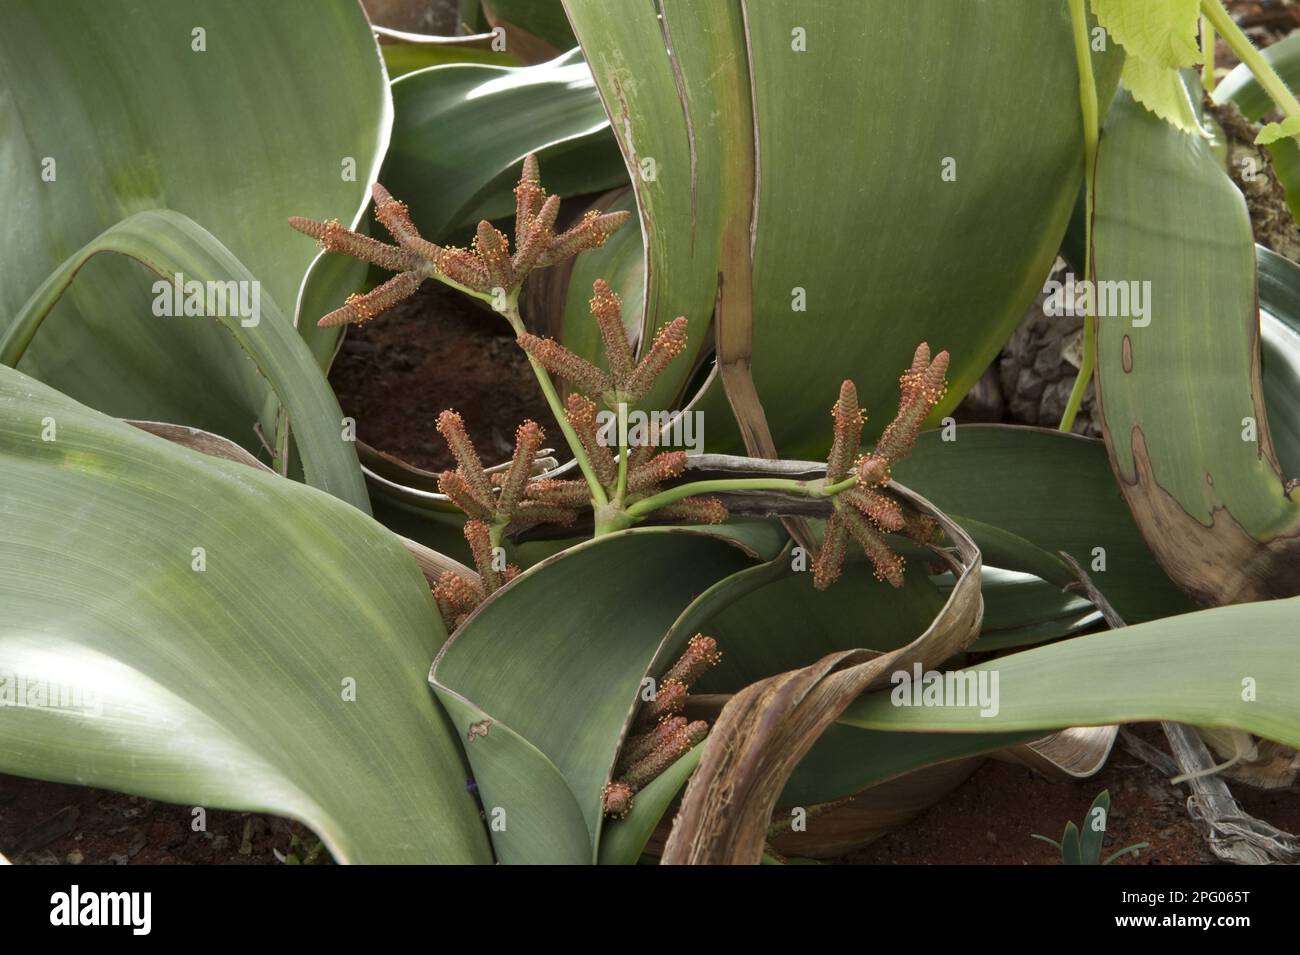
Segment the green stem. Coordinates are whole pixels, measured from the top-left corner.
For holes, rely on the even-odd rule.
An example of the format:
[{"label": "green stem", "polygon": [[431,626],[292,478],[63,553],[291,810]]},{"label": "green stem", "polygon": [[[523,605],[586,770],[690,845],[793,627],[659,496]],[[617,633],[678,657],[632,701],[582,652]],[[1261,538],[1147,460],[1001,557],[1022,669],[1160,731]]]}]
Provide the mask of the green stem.
[{"label": "green stem", "polygon": [[858,479],[854,476],[832,485],[825,485],[821,479],[806,481],[777,478],[752,478],[707,480],[682,484],[635,502],[626,509],[626,516],[632,520],[638,520],[663,507],[692,496],[713,493],[753,490],[778,491],[816,498],[832,496],[855,485]]},{"label": "green stem", "polygon": [[[604,506],[609,502],[605,491],[593,470],[582,443],[570,424],[553,382],[545,368],[531,356],[526,355],[549,406],[591,490],[593,502],[596,506]],[[517,295],[508,301],[503,313],[517,335],[525,331],[518,308]]]},{"label": "green stem", "polygon": [[[1094,188],[1099,138],[1099,108],[1088,38],[1088,24],[1083,0],[1069,0],[1079,81],[1079,93],[1084,149],[1085,177],[1085,246],[1084,263],[1085,281],[1092,281],[1092,233],[1094,206]],[[1093,312],[1093,296],[1089,294],[1084,323],[1084,347],[1080,368],[1061,420],[1059,430],[1067,432],[1071,431],[1093,373],[1095,360],[1096,318]]]},{"label": "green stem", "polygon": [[618,438],[619,444],[618,467],[618,475],[615,496],[615,501],[621,505],[626,492],[629,449],[627,444],[626,405],[620,401],[618,408]]},{"label": "green stem", "polygon": [[1218,0],[1201,0],[1201,8],[1205,17],[1237,56],[1247,67],[1270,97],[1277,108],[1287,117],[1300,117],[1300,103],[1273,69],[1233,20]]},{"label": "green stem", "polygon": [[1203,60],[1201,75],[1203,89],[1208,94],[1213,94],[1217,81],[1215,74],[1215,29],[1207,17],[1202,17],[1200,25],[1201,29],[1201,45]]}]

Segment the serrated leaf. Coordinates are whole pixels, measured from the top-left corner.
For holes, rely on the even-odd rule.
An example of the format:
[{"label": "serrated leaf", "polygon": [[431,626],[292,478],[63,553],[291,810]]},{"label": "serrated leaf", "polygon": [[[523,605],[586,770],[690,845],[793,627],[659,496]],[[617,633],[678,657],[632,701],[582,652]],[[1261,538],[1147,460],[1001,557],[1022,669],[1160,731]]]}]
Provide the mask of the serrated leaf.
[{"label": "serrated leaf", "polygon": [[1201,62],[1202,54],[1196,42],[1199,16],[1199,0],[1092,0],[1092,8],[1099,22],[1124,48],[1131,58],[1140,58],[1160,66],[1171,68],[1187,67]]},{"label": "serrated leaf", "polygon": [[1261,128],[1255,139],[1255,145],[1267,145],[1289,137],[1300,136],[1300,116],[1291,116],[1280,122],[1270,122]]},{"label": "serrated leaf", "polygon": [[1177,69],[1164,66],[1132,55],[1126,59],[1120,80],[1136,100],[1152,113],[1184,132],[1196,134],[1208,138],[1208,134],[1200,125],[1189,93]]}]

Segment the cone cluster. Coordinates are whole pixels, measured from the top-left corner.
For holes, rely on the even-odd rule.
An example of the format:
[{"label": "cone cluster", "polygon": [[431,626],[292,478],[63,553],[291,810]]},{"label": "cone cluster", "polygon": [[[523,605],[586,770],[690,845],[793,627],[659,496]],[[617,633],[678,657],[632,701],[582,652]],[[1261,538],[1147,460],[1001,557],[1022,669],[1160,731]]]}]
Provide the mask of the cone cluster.
[{"label": "cone cluster", "polygon": [[621,750],[613,780],[605,785],[601,794],[606,816],[621,819],[631,810],[636,792],[643,788],[707,736],[709,725],[705,720],[688,721],[681,713],[686,703],[689,687],[722,659],[715,639],[698,633],[689,642],[687,648],[659,682],[655,698],[643,707],[635,723],[636,732],[627,738]]},{"label": "cone cluster", "polygon": [[413,294],[425,278],[434,277],[481,296],[492,294],[514,295],[532,270],[553,265],[587,249],[599,247],[631,216],[627,211],[608,213],[587,212],[573,227],[557,235],[554,229],[560,206],[559,196],[548,196],[541,184],[536,156],[526,156],[520,181],[516,188],[515,250],[512,254],[507,237],[486,220],[480,221],[470,249],[442,245],[423,239],[412,220],[407,206],[377,182],[372,188],[375,216],[397,244],[378,241],[342,226],[336,219],[323,222],[301,217],[289,217],[290,226],[316,239],[322,248],[338,252],[398,273],[368,293],[350,295],[343,306],[319,319],[320,327],[364,322]]},{"label": "cone cluster", "polygon": [[579,391],[601,398],[609,409],[616,409],[620,403],[630,405],[641,401],[650,391],[657,379],[686,348],[688,323],[681,315],[658,330],[648,352],[639,363],[635,363],[621,314],[621,300],[602,279],[593,284],[594,295],[588,304],[600,330],[608,371],[604,371],[554,340],[525,333],[518,336],[519,345],[550,372],[562,378]]},{"label": "cone cluster", "polygon": [[946,350],[931,358],[929,346],[924,342],[917,346],[910,368],[900,377],[900,408],[871,452],[858,456],[864,420],[853,381],[845,380],[833,410],[834,435],[827,461],[826,484],[833,485],[855,475],[857,483],[834,496],[834,510],[825,527],[824,541],[813,565],[815,587],[825,589],[841,575],[849,538],[857,541],[873,564],[875,576],[897,588],[903,585],[904,560],[890,548],[884,534],[897,533],[922,543],[936,543],[942,533],[933,518],[917,513],[892,497],[884,487],[891,478],[892,466],[911,451],[927,415],[944,397],[949,356]]}]

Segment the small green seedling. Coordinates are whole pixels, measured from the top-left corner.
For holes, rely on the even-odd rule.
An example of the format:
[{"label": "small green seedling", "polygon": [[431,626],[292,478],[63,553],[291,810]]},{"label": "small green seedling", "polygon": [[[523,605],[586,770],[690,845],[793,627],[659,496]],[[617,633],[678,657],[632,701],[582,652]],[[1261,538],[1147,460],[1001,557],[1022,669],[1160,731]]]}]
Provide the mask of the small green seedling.
[{"label": "small green seedling", "polygon": [[1039,834],[1033,834],[1033,837],[1054,845],[1061,851],[1062,865],[1108,865],[1128,854],[1138,855],[1139,850],[1148,848],[1148,843],[1138,843],[1117,851],[1101,862],[1100,856],[1110,809],[1110,796],[1108,790],[1103,790],[1094,800],[1085,817],[1082,834],[1073,821],[1066,823],[1061,842]]}]

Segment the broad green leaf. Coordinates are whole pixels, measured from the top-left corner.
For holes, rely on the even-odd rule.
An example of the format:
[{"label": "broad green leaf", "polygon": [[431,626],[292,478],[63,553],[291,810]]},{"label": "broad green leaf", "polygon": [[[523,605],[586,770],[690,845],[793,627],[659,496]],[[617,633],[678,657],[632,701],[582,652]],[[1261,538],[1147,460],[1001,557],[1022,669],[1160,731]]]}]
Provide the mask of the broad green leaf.
[{"label": "broad green leaf", "polygon": [[1196,111],[1186,86],[1179,71],[1150,61],[1131,56],[1125,60],[1121,79],[1123,84],[1136,100],[1157,116],[1184,132],[1207,135],[1200,125]]},{"label": "broad green leaf", "polygon": [[[984,613],[980,637],[969,649],[974,652],[987,652],[1024,646],[1072,635],[1101,621],[1101,613],[1086,599],[1032,575],[985,566],[981,576],[981,590],[984,601]],[[950,587],[949,578],[939,580],[941,592]]]},{"label": "broad green leaf", "polygon": [[[1293,651],[1295,599],[1205,611],[1067,640],[993,660],[970,669],[998,672],[999,713],[987,718],[966,707],[895,707],[888,687],[855,702],[817,742],[789,780],[779,804],[806,806],[831,801],[930,765],[993,752],[1068,727],[1169,719],[1199,725],[1227,725],[1291,744],[1300,732],[1295,668],[1277,668],[1276,660],[1289,659]],[[1243,702],[1243,680],[1249,677],[1257,683],[1260,702],[1268,692],[1270,706]]]},{"label": "broad green leaf", "polygon": [[[817,741],[787,783],[779,804],[808,806],[840,799],[873,785],[940,762],[992,752],[1033,740],[1042,733],[923,734],[894,734],[835,724]],[[967,649],[972,652],[992,652],[1072,635],[1080,629],[1097,624],[1100,616],[1085,599],[1067,594],[1035,577],[984,567],[980,578],[985,611],[980,638]],[[853,628],[853,621],[845,621],[840,627]],[[939,584],[945,595],[950,585]]]},{"label": "broad green leaf", "polygon": [[1160,67],[1175,68],[1191,66],[1201,62],[1202,54],[1196,41],[1199,22],[1199,0],[1092,0],[1091,6],[1098,21],[1126,50],[1130,60],[1140,58]]},{"label": "broad green leaf", "polygon": [[493,839],[497,862],[504,864],[590,864],[590,836],[579,805],[564,778],[549,759],[504,723],[491,718],[455,693],[444,692],[439,696],[454,726],[466,728],[460,740],[472,759],[474,786],[484,800],[483,807],[489,828],[510,835]]},{"label": "broad green leaf", "polygon": [[811,806],[844,798],[864,789],[938,763],[990,753],[1041,737],[1042,732],[1002,733],[944,732],[902,733],[863,729],[841,721],[829,727],[799,764],[783,791],[779,802],[781,806]]},{"label": "broad green leaf", "polygon": [[[740,5],[734,2],[693,4],[674,0],[656,5],[628,0],[568,0],[565,6],[607,110],[634,186],[644,237],[649,280],[638,324],[643,353],[657,330],[680,315],[689,321],[688,346],[643,402],[644,407],[665,410],[676,407],[699,354],[711,343],[707,332],[717,296],[719,265],[727,241],[723,234],[742,212],[745,250],[752,197],[752,128]],[[748,276],[733,287],[738,301],[748,300]]]},{"label": "broad green leaf", "polygon": [[1098,280],[1144,299],[1143,313],[1099,318],[1097,340],[1099,401],[1114,471],[1140,529],[1170,578],[1205,604],[1229,603],[1292,594],[1300,590],[1296,537],[1300,511],[1284,491],[1285,478],[1273,450],[1262,394],[1253,238],[1245,202],[1202,139],[1186,140],[1122,95],[1109,117],[1099,154],[1093,260]]},{"label": "broad green leaf", "polygon": [[1195,725],[1239,729],[1291,746],[1300,745],[1300,669],[1277,663],[1294,658],[1296,614],[1300,612],[1300,597],[1217,608],[1079,637],[1007,656],[959,672],[998,674],[998,713],[984,718],[974,706],[897,706],[887,690],[867,695],[847,709],[840,722],[862,728],[910,733],[971,733],[1048,731],[1064,727],[1165,720]]},{"label": "broad green leaf", "polygon": [[587,861],[596,861],[602,824],[601,795],[646,677],[655,661],[673,656],[685,641],[670,647],[666,638],[679,614],[702,589],[749,566],[753,559],[735,545],[701,530],[634,529],[576,546],[533,567],[487,601],[454,635],[435,661],[429,680],[442,700],[462,700],[455,727],[464,739],[469,732],[469,714],[509,728],[512,747],[516,736],[553,766],[568,787],[563,800],[549,772],[505,783],[494,744],[480,748],[485,739],[473,739],[465,748],[485,807],[527,803],[531,829],[518,836],[510,825],[490,833],[499,858],[544,863],[554,859],[536,854],[541,843],[529,835],[535,826],[571,830],[572,800],[576,800],[586,831],[584,844],[576,849]]},{"label": "broad green leaf", "polygon": [[1291,116],[1280,122],[1270,122],[1262,127],[1256,137],[1255,144],[1266,145],[1274,143],[1284,138],[1290,138],[1300,135],[1300,116]]},{"label": "broad green leaf", "polygon": [[98,413],[11,369],[0,367],[0,666],[0,699],[26,704],[0,707],[0,772],[123,791],[184,805],[268,812],[299,819],[314,829],[340,862],[489,862],[489,844],[473,798],[466,790],[463,757],[423,678],[445,632],[416,564],[391,532],[329,495],[231,461],[200,455]]},{"label": "broad green leaf", "polygon": [[984,545],[983,528],[996,528],[1038,550],[1040,562],[1064,550],[1080,564],[1125,620],[1133,622],[1184,612],[1194,606],[1171,582],[1155,562],[1117,488],[1102,442],[1049,430],[995,425],[964,425],[957,428],[955,441],[944,441],[940,432],[922,433],[912,454],[895,467],[895,479],[931,500],[971,533],[978,544]]},{"label": "broad green leaf", "polygon": [[483,218],[498,219],[514,215],[513,189],[525,154],[538,152],[543,182],[549,192],[570,195],[606,189],[627,181],[589,70],[576,50],[549,62],[531,67],[505,67],[475,64],[440,66],[407,74],[392,83],[395,117],[392,142],[379,177],[386,187],[409,206],[414,221],[425,235],[438,240]]},{"label": "broad green leaf", "polygon": [[[652,5],[569,0],[567,7],[630,163],[654,157],[658,175],[652,182],[634,177],[647,238],[647,328],[684,313],[693,323],[712,312],[722,274],[718,327],[722,375],[751,376],[755,397],[729,384],[730,402],[715,381],[703,406],[711,449],[736,450],[732,408],[739,402],[751,445],[767,432],[783,456],[818,458],[828,443],[825,411],[844,378],[854,378],[876,434],[897,406],[897,379],[921,339],[953,353],[949,408],[981,375],[1035,295],[1059,245],[1082,172],[1076,71],[1066,5],[1020,0],[993,4],[871,0],[848,9],[835,5],[661,3],[663,23]],[[1104,103],[1117,80],[1120,53],[1113,43],[1096,63]]]},{"label": "broad green leaf", "polygon": [[[881,651],[895,650],[919,636],[944,606],[944,597],[925,575],[923,565],[909,563],[904,587],[898,590],[874,578],[870,564],[854,560],[846,564],[841,579],[824,593],[813,589],[811,571],[792,571],[790,558],[781,556],[767,566],[739,574],[724,583],[737,590],[725,608],[703,624],[703,630],[716,638],[723,649],[723,661],[700,681],[700,692],[734,692],[760,679],[808,665],[835,651],[864,647]],[[745,579],[752,575],[761,585]],[[765,570],[766,580],[756,576]]]},{"label": "broad green leaf", "polygon": [[[143,210],[172,209],[199,223],[253,271],[263,294],[289,310],[316,249],[309,241],[295,241],[284,220],[291,214],[356,222],[387,141],[392,112],[384,73],[363,10],[352,0],[234,0],[195,11],[185,3],[140,4],[119,0],[19,0],[6,6],[0,45],[0,146],[0,206],[24,221],[0,235],[0,330],[7,326],[54,268],[113,224]],[[89,263],[24,360],[23,369],[93,407],[125,417],[180,421],[228,436],[256,451],[255,421],[271,434],[275,412],[270,389],[223,331],[159,321],[151,314],[152,296],[132,263],[105,255]]]},{"label": "broad green leaf", "polygon": [[[177,336],[190,336],[185,354],[198,355],[210,333],[234,344],[236,361],[260,375],[290,414],[307,482],[368,513],[369,506],[353,443],[343,440],[339,404],[316,363],[272,297],[262,293],[249,317],[242,317],[232,307],[219,305],[214,316],[148,315],[148,322],[176,327]],[[183,215],[166,209],[139,212],[106,230],[56,268],[16,315],[0,342],[0,363],[12,366],[22,357],[61,298],[83,283],[85,271],[100,253],[112,253],[138,263],[162,281],[151,283],[149,274],[135,267],[135,287],[151,287],[175,311],[175,275],[182,275],[185,282],[247,285],[256,281],[243,264],[211,234]],[[65,316],[54,321],[79,321],[81,316]]]}]

